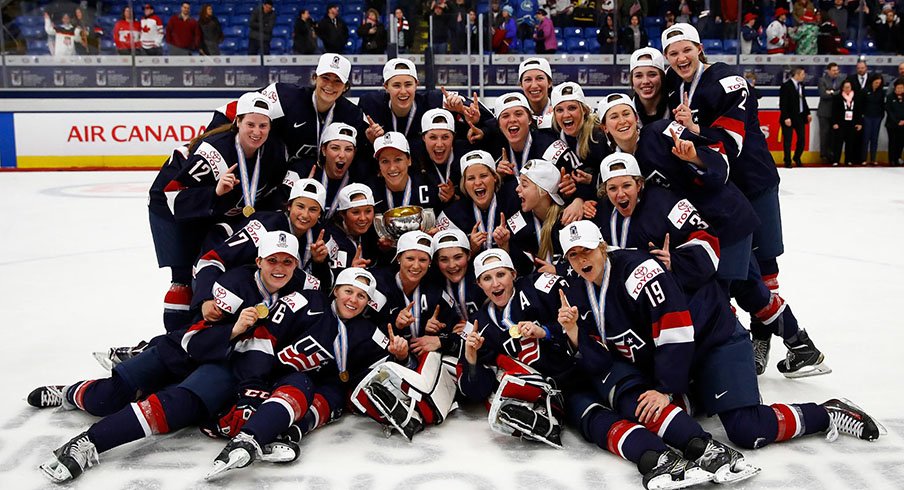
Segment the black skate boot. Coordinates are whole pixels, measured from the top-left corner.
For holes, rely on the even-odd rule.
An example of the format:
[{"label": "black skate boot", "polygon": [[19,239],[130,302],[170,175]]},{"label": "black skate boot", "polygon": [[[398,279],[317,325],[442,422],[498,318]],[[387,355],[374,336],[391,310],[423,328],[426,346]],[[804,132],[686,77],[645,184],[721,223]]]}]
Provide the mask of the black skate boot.
[{"label": "black skate boot", "polygon": [[829,442],[835,441],[840,433],[856,437],[869,441],[875,441],[882,433],[887,433],[882,425],[878,423],[861,409],[848,400],[844,399],[831,399],[820,405],[828,412],[830,423],[826,437]]},{"label": "black skate boot", "polygon": [[63,385],[48,385],[39,387],[30,392],[27,398],[28,404],[34,407],[39,408],[62,407],[66,409],[75,408],[65,400],[65,394],[67,386]]},{"label": "black skate boot", "polygon": [[60,483],[75,479],[87,469],[99,463],[99,456],[94,443],[89,439],[87,431],[75,437],[54,451],[54,458],[46,462],[39,467],[45,475],[56,483]]},{"label": "black skate boot", "polygon": [[135,346],[111,348],[106,352],[94,352],[93,355],[99,364],[106,370],[110,370],[117,365],[142,353],[148,346],[148,342],[142,341]]},{"label": "black skate boot", "polygon": [[788,349],[786,359],[778,363],[777,368],[786,378],[800,378],[828,374],[832,372],[831,368],[824,364],[824,355],[817,349],[805,330],[801,329],[796,336],[796,340],[790,341],[785,340],[785,345]]},{"label": "black skate boot", "polygon": [[760,375],[764,374],[768,364],[771,342],[771,333],[768,332],[764,335],[754,332],[756,328],[754,324],[751,324],[751,340],[753,345],[756,374]]},{"label": "black skate boot", "polygon": [[252,435],[244,432],[239,432],[224,448],[216,458],[212,469],[204,478],[208,480],[226,471],[237,468],[243,468],[248,466],[256,459],[262,457],[262,448]]},{"label": "black skate boot", "polygon": [[562,448],[561,437],[561,427],[549,418],[545,412],[518,404],[511,403],[499,408],[499,421],[521,433],[523,437],[540,441],[557,448]]},{"label": "black skate boot", "polygon": [[381,384],[377,383],[372,383],[364,388],[365,393],[381,413],[392,425],[396,429],[410,442],[412,441],[414,434],[423,430],[423,424],[419,418],[418,414],[412,410],[390,390]]},{"label": "black skate boot", "polygon": [[684,459],[675,451],[669,449],[659,453],[648,451],[642,455],[638,468],[643,475],[643,485],[648,490],[664,490],[677,489],[712,481],[715,475],[704,470],[695,463]]},{"label": "black skate boot", "polygon": [[731,483],[749,478],[759,473],[762,469],[748,464],[740,452],[714,439],[695,438],[690,441],[685,452],[685,457],[689,460],[693,461],[702,469],[713,474],[715,483]]}]

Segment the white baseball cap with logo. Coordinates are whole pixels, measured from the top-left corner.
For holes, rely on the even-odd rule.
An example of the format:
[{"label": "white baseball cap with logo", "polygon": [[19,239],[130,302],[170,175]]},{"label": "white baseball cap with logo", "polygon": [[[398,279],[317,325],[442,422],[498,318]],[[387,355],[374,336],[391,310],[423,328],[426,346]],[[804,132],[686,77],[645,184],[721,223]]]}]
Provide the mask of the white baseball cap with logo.
[{"label": "white baseball cap with logo", "polygon": [[597,248],[604,240],[599,227],[589,220],[578,220],[562,228],[559,232],[559,241],[564,254],[574,247],[580,246],[589,249]]},{"label": "white baseball cap with logo", "polygon": [[374,157],[376,158],[381,151],[386,148],[394,148],[410,155],[410,147],[405,135],[399,132],[390,131],[379,137],[374,142]]},{"label": "white baseball cap with logo", "polygon": [[397,243],[397,252],[392,261],[397,261],[402,253],[407,251],[414,250],[425,252],[432,261],[433,251],[433,240],[431,236],[423,231],[416,230],[407,232],[400,236]]},{"label": "white baseball cap with logo", "polygon": [[270,104],[267,98],[262,94],[258,92],[249,92],[244,94],[238,99],[236,109],[236,116],[239,116],[251,113],[261,114],[269,118],[271,117],[270,108]]},{"label": "white baseball cap with logo", "polygon": [[472,150],[461,157],[459,161],[461,175],[465,174],[466,169],[473,165],[483,164],[494,171],[496,168],[496,163],[493,158],[488,152],[481,150]]},{"label": "white baseball cap with logo", "polygon": [[263,234],[258,243],[258,258],[266,258],[277,253],[285,253],[299,260],[299,243],[297,239],[293,234],[283,231],[271,231]]},{"label": "white baseball cap with logo", "polygon": [[454,117],[450,111],[441,108],[429,109],[424,113],[421,119],[421,130],[423,134],[431,130],[437,129],[450,131],[454,133],[455,129]]},{"label": "white baseball cap with logo", "polygon": [[558,193],[558,188],[561,178],[561,174],[558,168],[552,163],[546,160],[540,159],[533,159],[527,161],[521,169],[521,173],[539,187],[548,193],[554,202],[559,205],[564,205],[564,200]]},{"label": "white baseball cap with logo", "polygon": [[600,122],[604,121],[607,112],[614,107],[624,104],[630,106],[636,114],[636,107],[632,99],[628,95],[620,93],[615,93],[604,97],[599,101],[596,112],[597,118]]},{"label": "white baseball cap with logo", "polygon": [[289,200],[290,202],[295,199],[301,197],[312,199],[320,205],[321,210],[325,207],[326,195],[326,190],[320,182],[314,179],[307,178],[303,178],[295,181],[292,186]]},{"label": "white baseball cap with logo", "polygon": [[315,73],[318,77],[327,73],[332,73],[338,76],[342,83],[348,83],[351,68],[351,64],[349,60],[343,56],[335,53],[324,53],[320,58]]},{"label": "white baseball cap with logo", "polygon": [[494,107],[494,113],[497,120],[505,110],[514,107],[524,107],[530,114],[530,106],[525,96],[519,92],[510,92],[499,97],[495,100]]},{"label": "white baseball cap with logo", "polygon": [[387,83],[392,78],[399,75],[407,75],[413,77],[417,82],[418,80],[416,65],[410,60],[402,58],[393,58],[385,63],[382,71],[384,83]]},{"label": "white baseball cap with logo", "polygon": [[[372,189],[367,185],[359,183],[353,183],[345,186],[339,191],[337,209],[341,211],[356,207],[367,206],[371,206],[375,205],[375,201]],[[364,195],[364,199],[355,199],[353,198]]]},{"label": "white baseball cap with logo", "polygon": [[350,125],[339,122],[334,122],[327,126],[322,135],[321,140],[324,144],[331,141],[339,140],[349,142],[356,146],[357,129]]},{"label": "white baseball cap with logo", "polygon": [[515,269],[510,256],[505,250],[498,248],[492,248],[478,254],[474,259],[475,277],[479,279],[483,273],[497,268],[508,268],[514,271]]},{"label": "white baseball cap with logo", "polygon": [[606,182],[613,177],[626,176],[638,177],[642,176],[638,163],[635,157],[628,153],[618,152],[609,155],[603,159],[600,165],[600,182]]},{"label": "white baseball cap with logo", "polygon": [[532,70],[539,70],[546,74],[550,81],[552,80],[552,72],[550,64],[548,60],[544,58],[534,57],[530,57],[521,62],[519,66],[518,79],[521,80],[525,72]]},{"label": "white baseball cap with logo", "polygon": [[670,44],[680,41],[689,41],[699,45],[701,42],[699,34],[695,27],[686,23],[677,23],[662,32],[661,36],[662,52],[665,52]]},{"label": "white baseball cap with logo", "polygon": [[651,47],[644,47],[633,52],[630,58],[630,70],[632,73],[635,68],[644,67],[652,67],[657,68],[661,71],[665,72],[665,61],[664,57],[660,51]]},{"label": "white baseball cap with logo", "polygon": [[367,294],[369,299],[374,299],[376,290],[376,280],[372,274],[363,268],[353,267],[349,267],[341,271],[336,278],[334,287],[345,285],[353,286],[362,290]]},{"label": "white baseball cap with logo", "polygon": [[433,237],[432,249],[434,254],[439,250],[449,248],[461,248],[467,251],[470,251],[470,243],[468,238],[464,233],[464,232],[456,228],[450,228],[448,229],[437,232]]},{"label": "white baseball cap with logo", "polygon": [[559,104],[568,101],[578,101],[584,104],[584,94],[582,88],[577,83],[571,82],[564,82],[554,87],[551,96],[551,107],[555,108]]}]

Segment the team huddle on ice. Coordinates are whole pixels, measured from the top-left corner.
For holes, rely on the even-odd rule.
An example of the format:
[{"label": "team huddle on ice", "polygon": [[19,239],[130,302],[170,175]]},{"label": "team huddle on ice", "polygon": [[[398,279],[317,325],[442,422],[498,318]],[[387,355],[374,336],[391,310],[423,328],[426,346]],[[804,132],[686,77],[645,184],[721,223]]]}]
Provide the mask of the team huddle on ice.
[{"label": "team huddle on ice", "polygon": [[[739,452],[702,430],[694,415],[718,416],[733,446],[750,449],[819,432],[832,442],[840,433],[872,441],[885,429],[851,402],[836,398],[823,403],[761,405],[756,377],[767,369],[772,335],[780,337],[788,351],[776,368],[790,379],[832,372],[778,291],[778,257],[783,251],[776,167],[759,127],[756,102],[744,80],[723,63],[708,64],[695,28],[678,23],[662,33],[663,52],[644,47],[631,56],[632,95],[609,94],[591,111],[578,83],[553,84],[549,61],[530,57],[519,68],[520,91],[503,94],[489,111],[474,95],[418,90],[418,71],[410,60],[394,58],[383,67],[384,87],[352,103],[345,97],[352,65],[341,54],[322,55],[310,87],[276,83],[218,109],[204,134],[172,153],[150,189],[149,216],[159,265],[172,270],[172,283],[163,303],[165,333],[134,345],[94,354],[111,372],[110,377],[36,388],[27,398],[31,406],[79,409],[103,418],[56,450],[41,470],[56,483],[75,479],[107,450],[146,437],[197,425],[209,437],[228,439],[206,478],[256,462],[286,463],[296,460],[303,436],[352,410],[409,439],[443,422],[460,403],[489,405],[488,424],[496,431],[561,448],[560,429],[567,423],[587,440],[637,465],[645,488],[679,488],[706,482],[730,483],[759,473]],[[748,330],[736,318],[731,299],[752,318]]]}]

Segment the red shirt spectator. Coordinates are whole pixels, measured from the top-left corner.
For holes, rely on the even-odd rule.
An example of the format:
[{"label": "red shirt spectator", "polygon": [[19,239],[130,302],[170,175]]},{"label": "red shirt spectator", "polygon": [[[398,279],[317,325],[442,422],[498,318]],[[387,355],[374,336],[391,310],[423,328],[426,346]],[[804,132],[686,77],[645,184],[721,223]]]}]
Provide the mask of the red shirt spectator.
[{"label": "red shirt spectator", "polygon": [[200,45],[201,37],[201,31],[198,22],[190,16],[190,4],[186,2],[182,4],[180,14],[172,16],[167,23],[165,36],[169,49],[169,55],[191,55],[193,51],[196,51]]},{"label": "red shirt spectator", "polygon": [[119,54],[131,54],[133,49],[140,50],[140,32],[141,28],[139,23],[133,17],[131,7],[124,7],[121,19],[116,22],[113,29],[113,39],[117,50]]}]

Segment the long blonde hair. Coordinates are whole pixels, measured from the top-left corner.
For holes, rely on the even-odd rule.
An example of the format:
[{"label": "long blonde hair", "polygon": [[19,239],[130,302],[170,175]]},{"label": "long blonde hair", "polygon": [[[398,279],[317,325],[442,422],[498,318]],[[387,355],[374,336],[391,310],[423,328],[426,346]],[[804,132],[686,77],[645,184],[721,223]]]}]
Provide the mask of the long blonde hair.
[{"label": "long blonde hair", "polygon": [[553,240],[553,228],[560,219],[563,211],[562,207],[552,201],[544,219],[540,233],[538,255],[541,259],[546,260],[546,257],[551,256],[554,249]]},{"label": "long blonde hair", "polygon": [[[583,115],[581,124],[577,138],[577,147],[576,154],[582,162],[589,157],[590,151],[590,142],[597,143],[593,136],[593,131],[596,126],[595,116],[591,112],[589,107],[581,101],[577,101],[581,106]],[[559,133],[561,130],[554,116],[552,122],[553,129]]]}]

